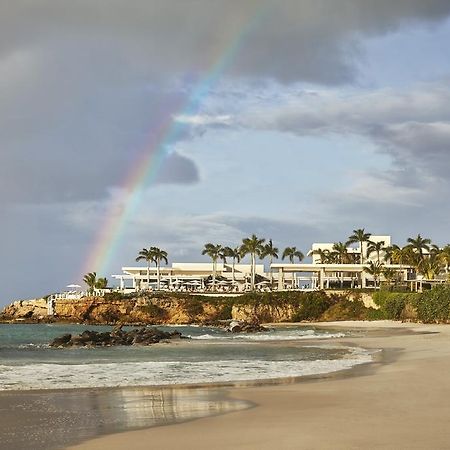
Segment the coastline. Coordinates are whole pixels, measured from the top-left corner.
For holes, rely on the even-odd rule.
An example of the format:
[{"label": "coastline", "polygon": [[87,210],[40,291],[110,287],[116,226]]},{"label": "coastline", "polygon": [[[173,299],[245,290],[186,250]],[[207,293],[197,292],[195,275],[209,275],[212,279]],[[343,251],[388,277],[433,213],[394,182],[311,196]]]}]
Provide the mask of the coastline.
[{"label": "coastline", "polygon": [[425,325],[384,321],[371,322],[314,323],[319,328],[343,328],[370,331],[366,335],[340,338],[335,341],[370,349],[383,349],[382,356],[376,362],[355,367],[351,369],[322,376],[306,377],[291,383],[264,384],[242,387],[216,388],[229,398],[244,402],[255,407],[170,425],[105,435],[68,448],[72,450],[122,449],[132,445],[136,450],[148,448],[149,441],[155,447],[171,449],[179,447],[181,441],[186,449],[219,448],[265,449],[280,448],[336,449],[365,448],[370,441],[370,448],[422,449],[426,448],[441,449],[448,448],[450,411],[446,398],[450,391],[450,329],[445,325]]}]

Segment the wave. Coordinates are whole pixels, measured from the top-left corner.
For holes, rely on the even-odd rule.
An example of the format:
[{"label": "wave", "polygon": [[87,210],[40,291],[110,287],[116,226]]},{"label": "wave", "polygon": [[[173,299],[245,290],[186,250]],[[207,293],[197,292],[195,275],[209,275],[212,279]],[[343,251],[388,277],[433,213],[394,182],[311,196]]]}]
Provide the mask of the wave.
[{"label": "wave", "polygon": [[18,365],[10,366],[0,365],[0,390],[20,390],[43,389],[76,388],[126,386],[146,386],[235,382],[257,380],[266,380],[323,374],[348,369],[356,365],[371,362],[371,353],[363,349],[349,347],[347,355],[340,359],[292,360],[239,359],[189,362],[183,361],[158,361],[79,364],[35,363],[22,366]]},{"label": "wave", "polygon": [[319,339],[329,339],[345,337],[346,333],[318,333],[313,330],[307,330],[303,331],[284,332],[274,333],[260,333],[242,334],[214,335],[208,333],[196,336],[191,334],[189,337],[195,340],[233,340],[266,341],[285,341],[296,340]]}]

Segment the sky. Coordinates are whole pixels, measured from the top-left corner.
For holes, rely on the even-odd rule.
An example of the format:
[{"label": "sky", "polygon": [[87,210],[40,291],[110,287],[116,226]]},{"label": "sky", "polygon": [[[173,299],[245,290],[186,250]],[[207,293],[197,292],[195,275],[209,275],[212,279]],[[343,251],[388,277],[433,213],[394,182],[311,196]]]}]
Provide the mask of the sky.
[{"label": "sky", "polygon": [[[273,241],[277,247],[296,246],[306,254],[313,242],[345,241],[355,228],[363,228],[374,234],[389,234],[398,245],[420,233],[442,246],[450,241],[450,176],[450,1],[444,0],[172,0],[19,0],[0,2],[0,305],[63,290],[67,284],[81,283],[85,271],[97,271],[102,277],[121,272],[121,266],[133,265],[139,249],[155,245],[168,251],[170,261],[208,261],[200,253],[205,242],[235,246],[252,233]],[[134,185],[127,182],[137,167],[145,175]],[[101,241],[109,254],[91,256]],[[160,137],[162,123],[170,131]]]}]

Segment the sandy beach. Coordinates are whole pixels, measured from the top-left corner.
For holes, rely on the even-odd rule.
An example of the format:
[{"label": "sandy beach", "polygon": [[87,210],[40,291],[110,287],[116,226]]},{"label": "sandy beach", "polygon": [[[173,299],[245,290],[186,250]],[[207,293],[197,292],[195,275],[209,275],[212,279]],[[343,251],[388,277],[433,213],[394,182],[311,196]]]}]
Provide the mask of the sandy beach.
[{"label": "sandy beach", "polygon": [[342,322],[338,323],[317,324],[326,327],[360,328],[369,332],[341,341],[371,349],[383,349],[377,362],[327,377],[315,378],[287,384],[236,388],[227,389],[229,397],[254,403],[253,408],[183,423],[103,436],[69,448],[78,450],[123,449],[129,447],[137,450],[152,448],[176,449],[181,446],[185,449],[274,449],[361,449],[448,449],[450,445],[450,405],[448,399],[450,395],[450,327],[443,325],[404,324],[388,322]]}]

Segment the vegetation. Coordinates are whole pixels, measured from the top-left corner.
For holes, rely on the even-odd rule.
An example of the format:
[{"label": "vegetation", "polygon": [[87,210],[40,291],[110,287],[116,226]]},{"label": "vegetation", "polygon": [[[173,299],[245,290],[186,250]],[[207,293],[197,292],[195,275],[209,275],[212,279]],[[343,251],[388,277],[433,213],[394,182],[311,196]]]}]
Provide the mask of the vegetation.
[{"label": "vegetation", "polygon": [[242,253],[240,247],[233,247],[235,248],[229,247],[225,247],[223,250],[224,257],[227,258],[227,257],[232,258],[232,279],[233,283],[235,280],[235,266],[236,262],[240,262],[242,255]]},{"label": "vegetation", "polygon": [[442,323],[440,322],[448,323],[450,320],[450,285],[441,285],[418,295],[414,300],[414,306],[416,310],[418,320],[425,323]]},{"label": "vegetation", "polygon": [[294,263],[295,259],[297,258],[300,263],[304,258],[304,256],[302,252],[296,249],[298,248],[294,247],[286,247],[282,255],[282,259],[289,259],[290,263]]},{"label": "vegetation", "polygon": [[206,243],[203,250],[201,255],[208,255],[212,260],[213,266],[212,283],[212,287],[215,291],[216,281],[217,267],[217,263],[218,259],[225,259],[226,255],[222,246],[219,244]]},{"label": "vegetation", "polygon": [[256,268],[256,258],[262,256],[264,249],[264,245],[265,239],[259,238],[254,234],[249,238],[244,238],[242,241],[241,252],[243,256],[249,254],[251,258],[251,290],[254,290],[255,286]]},{"label": "vegetation", "polygon": [[153,318],[156,319],[162,320],[166,317],[167,313],[165,309],[149,301],[147,305],[140,307],[141,310]]},{"label": "vegetation", "polygon": [[160,290],[160,280],[161,282],[160,270],[161,262],[164,261],[167,265],[168,261],[168,253],[157,247],[153,246],[148,249],[144,248],[140,251],[135,261],[145,260],[147,263],[147,283],[151,282],[150,281],[149,271],[151,262],[155,263],[157,270],[157,290]]},{"label": "vegetation", "polygon": [[92,295],[94,293],[95,289],[104,289],[106,288],[108,283],[107,279],[103,277],[101,278],[97,278],[97,273],[95,272],[89,272],[91,273],[87,273],[83,278],[84,283],[85,282],[88,287],[88,294]]},{"label": "vegetation", "polygon": [[363,243],[369,241],[371,234],[366,232],[364,228],[360,229],[353,230],[353,234],[348,238],[347,245],[354,243],[359,243],[360,247],[360,263],[363,264],[364,262],[363,247]]},{"label": "vegetation", "polygon": [[[269,257],[269,267],[271,267],[274,258],[278,259],[279,248],[273,246],[272,238],[271,240],[270,238],[268,242],[263,248],[261,254],[261,259],[263,259],[267,257]],[[272,287],[273,281],[273,276],[271,268],[270,270],[270,284]]]}]

